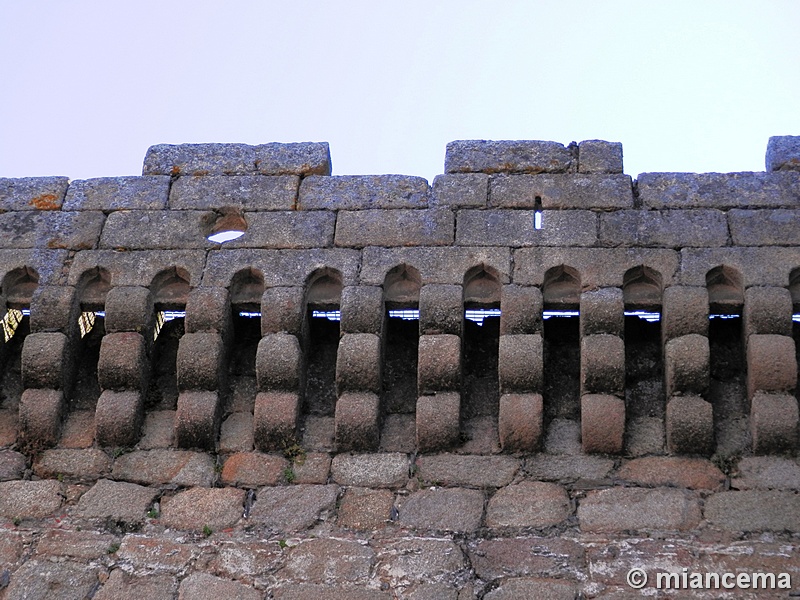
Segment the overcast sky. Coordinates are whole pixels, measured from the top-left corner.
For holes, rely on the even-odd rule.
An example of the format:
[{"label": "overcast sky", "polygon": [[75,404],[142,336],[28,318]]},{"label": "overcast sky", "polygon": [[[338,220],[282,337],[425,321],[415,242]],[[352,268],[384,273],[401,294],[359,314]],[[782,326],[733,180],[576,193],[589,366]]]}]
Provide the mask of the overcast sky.
[{"label": "overcast sky", "polygon": [[155,143],[220,142],[329,141],[335,174],[401,173],[432,178],[443,170],[445,143],[457,139],[536,139],[562,142],[601,139],[623,142],[626,174],[654,171],[724,171],[763,170],[766,143],[770,135],[800,135],[800,4],[797,0],[709,1],[596,0],[495,2],[485,1],[217,1],[0,0],[0,177],[67,175],[73,179],[139,174],[146,148]]}]

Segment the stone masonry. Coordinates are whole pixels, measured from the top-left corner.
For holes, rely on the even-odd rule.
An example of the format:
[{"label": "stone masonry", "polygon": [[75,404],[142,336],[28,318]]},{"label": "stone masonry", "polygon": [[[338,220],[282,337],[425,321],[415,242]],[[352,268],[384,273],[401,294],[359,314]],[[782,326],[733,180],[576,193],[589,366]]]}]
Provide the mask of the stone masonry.
[{"label": "stone masonry", "polygon": [[[65,176],[0,180],[0,600],[55,598],[437,599],[698,597],[707,598],[785,598],[800,593],[800,436],[798,405],[800,343],[800,136],[769,139],[765,172],[623,174],[622,144],[606,142],[458,141],[447,145],[444,173],[432,181],[403,175],[333,176],[327,143],[158,145],[148,149],[142,175],[70,181]],[[685,566],[690,572],[787,574],[791,590],[655,590],[657,572],[679,573]],[[625,584],[630,568],[643,568],[652,579],[641,592]],[[222,244],[206,237],[231,223],[245,235]]]}]

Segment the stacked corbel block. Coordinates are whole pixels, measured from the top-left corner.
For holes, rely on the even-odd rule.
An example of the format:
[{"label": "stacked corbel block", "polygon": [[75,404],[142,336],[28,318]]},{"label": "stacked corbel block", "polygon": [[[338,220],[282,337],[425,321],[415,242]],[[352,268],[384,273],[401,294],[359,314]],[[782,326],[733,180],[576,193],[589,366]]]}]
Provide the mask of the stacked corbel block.
[{"label": "stacked corbel block", "polygon": [[416,410],[416,440],[418,451],[429,451],[450,447],[458,442],[460,434],[462,332],[463,324],[463,290],[461,285],[441,284],[429,284],[421,286],[419,303],[420,317],[420,331],[418,357],[418,398]]},{"label": "stacked corbel block", "polygon": [[624,302],[622,289],[615,287],[609,287],[581,293],[580,306],[581,366],[580,374],[581,394],[581,435],[584,452],[620,453],[623,446],[626,414],[624,396],[625,372],[625,348],[622,336],[624,331]]},{"label": "stacked corbel block", "polygon": [[542,395],[543,377],[542,294],[538,287],[525,287],[509,284],[502,287],[498,370],[500,397],[498,425],[501,448],[505,451],[512,452],[534,451],[539,448],[543,424],[543,399]]},{"label": "stacked corbel block", "polygon": [[797,381],[796,343],[792,337],[792,299],[788,289],[777,287],[751,287],[745,291],[744,322],[747,368],[747,392],[751,407],[750,424],[753,449],[755,453],[767,453],[787,451],[796,447],[798,438],[798,403],[794,394]]},{"label": "stacked corbel block", "polygon": [[710,375],[710,348],[708,336],[709,306],[708,291],[703,287],[673,286],[666,289],[663,296],[662,333],[666,396],[666,433],[668,449],[673,453],[710,455],[714,448],[714,427],[712,406],[704,397],[708,390]]}]

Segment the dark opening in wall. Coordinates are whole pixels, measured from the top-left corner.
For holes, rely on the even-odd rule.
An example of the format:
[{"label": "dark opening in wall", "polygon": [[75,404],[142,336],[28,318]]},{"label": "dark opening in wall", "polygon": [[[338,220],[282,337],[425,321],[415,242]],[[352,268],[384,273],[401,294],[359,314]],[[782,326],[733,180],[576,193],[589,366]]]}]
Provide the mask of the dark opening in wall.
[{"label": "dark opening in wall", "polygon": [[235,274],[232,280],[230,289],[232,329],[232,336],[228,366],[228,385],[229,401],[225,403],[227,412],[253,412],[257,387],[255,367],[257,350],[261,337],[261,300],[265,287],[263,274],[255,269],[245,269]]},{"label": "dark opening in wall", "polygon": [[543,285],[543,297],[545,316],[543,323],[544,347],[544,387],[543,392],[545,425],[554,419],[565,419],[576,420],[580,419],[580,331],[579,308],[581,287],[579,274],[576,270],[566,266],[550,268],[545,275]]},{"label": "dark opening in wall", "polygon": [[105,331],[104,322],[105,314],[104,310],[106,297],[110,288],[110,275],[105,269],[97,268],[83,274],[78,287],[80,310],[77,327],[79,340],[76,345],[77,359],[75,381],[68,403],[69,412],[80,410],[94,410],[100,394],[97,371],[100,347]]},{"label": "dark opening in wall", "polygon": [[463,328],[462,418],[466,421],[479,417],[497,417],[499,410],[498,360],[499,350],[500,310],[500,285],[498,275],[488,268],[481,266],[470,270],[465,276],[463,290],[464,321]]},{"label": "dark opening in wall", "polygon": [[342,286],[341,275],[336,271],[329,269],[323,269],[310,276],[306,294],[307,316],[307,336],[306,345],[307,359],[306,382],[303,401],[303,411],[306,415],[334,417],[337,397],[335,384],[336,362],[340,333],[340,307]]},{"label": "dark opening in wall", "polygon": [[384,287],[385,308],[387,312],[385,327],[385,340],[382,391],[382,404],[386,414],[414,414],[417,400],[417,379],[419,332],[419,297],[421,277],[415,268],[405,265],[400,265],[389,272],[385,278]]},{"label": "dark opening in wall", "polygon": [[792,331],[796,349],[796,358],[798,365],[798,377],[796,389],[796,396],[800,402],[800,268],[796,268],[791,272],[789,289],[791,294],[793,307],[792,311],[793,327]]},{"label": "dark opening in wall", "polygon": [[742,311],[744,295],[741,275],[736,270],[726,266],[720,266],[709,271],[706,277],[709,302],[710,383],[708,397],[713,406],[715,430],[719,453],[728,455],[742,451],[747,446],[749,405],[746,392],[746,366],[742,333]]},{"label": "dark opening in wall", "polygon": [[35,270],[27,267],[21,267],[10,272],[3,278],[0,295],[5,298],[5,306],[0,307],[0,319],[2,319],[2,332],[0,332],[0,409],[17,410],[22,393],[21,356],[24,340],[30,331],[30,303],[39,278]]}]

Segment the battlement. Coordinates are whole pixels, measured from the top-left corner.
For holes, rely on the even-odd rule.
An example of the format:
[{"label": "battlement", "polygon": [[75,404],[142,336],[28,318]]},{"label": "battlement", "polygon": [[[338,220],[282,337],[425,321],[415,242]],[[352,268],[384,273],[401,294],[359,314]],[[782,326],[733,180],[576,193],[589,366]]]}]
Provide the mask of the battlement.
[{"label": "battlement", "polygon": [[[326,143],[157,145],[147,151],[142,175],[70,181],[65,177],[0,179],[0,269],[5,341],[0,349],[3,401],[0,412],[27,445],[54,445],[74,412],[92,412],[98,445],[131,447],[149,434],[143,427],[150,414],[171,412],[176,446],[211,449],[226,445],[226,423],[248,423],[251,449],[277,450],[297,441],[327,449],[421,451],[454,448],[477,453],[532,451],[541,447],[548,432],[565,424],[577,427],[584,453],[778,453],[798,446],[797,353],[800,300],[800,136],[769,140],[765,173],[644,173],[635,180],[623,173],[622,144],[593,140],[568,145],[535,141],[456,141],[447,145],[444,173],[433,180],[401,175],[333,176]],[[245,232],[222,245],[207,238],[217,230]],[[488,443],[470,444],[480,430]]]}]

